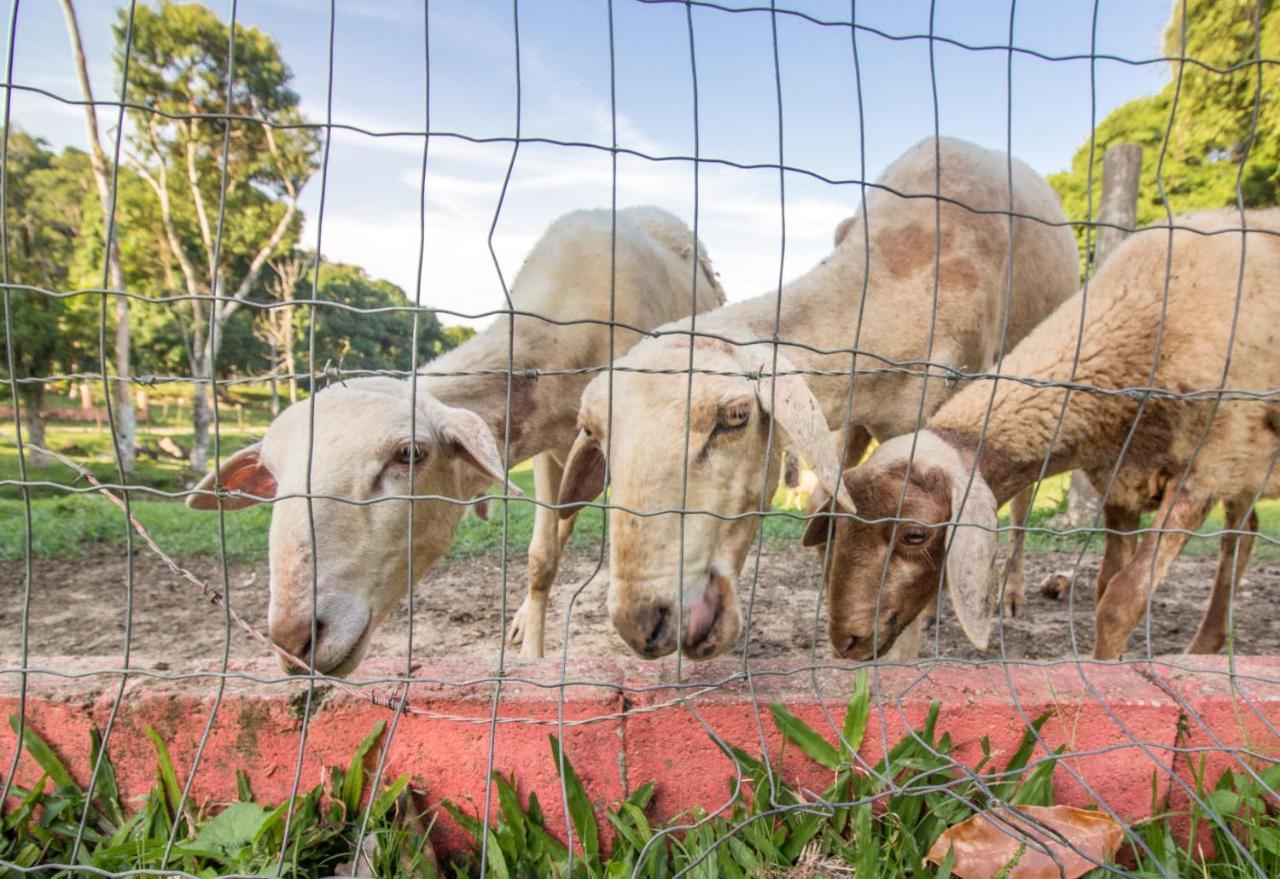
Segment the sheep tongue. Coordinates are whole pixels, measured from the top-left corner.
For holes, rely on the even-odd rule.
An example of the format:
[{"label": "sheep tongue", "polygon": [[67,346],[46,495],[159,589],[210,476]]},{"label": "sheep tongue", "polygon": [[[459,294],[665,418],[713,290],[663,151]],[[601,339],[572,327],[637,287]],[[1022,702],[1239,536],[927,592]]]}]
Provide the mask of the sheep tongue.
[{"label": "sheep tongue", "polygon": [[689,615],[687,643],[692,644],[699,644],[704,640],[717,618],[721,602],[721,587],[719,579],[714,574],[709,577],[709,582],[702,596],[691,609]]}]

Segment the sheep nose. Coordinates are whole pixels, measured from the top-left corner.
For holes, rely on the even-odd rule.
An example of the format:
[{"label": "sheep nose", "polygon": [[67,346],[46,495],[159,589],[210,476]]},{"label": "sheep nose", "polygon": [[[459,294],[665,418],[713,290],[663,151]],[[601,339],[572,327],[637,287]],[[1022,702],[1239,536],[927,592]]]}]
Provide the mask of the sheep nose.
[{"label": "sheep nose", "polygon": [[619,634],[636,653],[645,658],[652,659],[667,655],[676,649],[675,613],[672,605],[665,603],[652,603],[615,616],[614,623]]},{"label": "sheep nose", "polygon": [[[270,628],[271,641],[281,649],[306,663],[311,659],[313,629],[311,615],[299,614],[283,621],[272,621]],[[324,618],[317,616],[314,628],[317,671],[324,671],[320,665],[321,646],[323,645],[328,626]],[[286,661],[287,670],[293,673],[301,673],[306,670]]]},{"label": "sheep nose", "polygon": [[287,673],[306,673],[305,663],[313,662],[316,673],[344,676],[350,673],[363,655],[372,622],[372,608],[362,597],[336,592],[327,592],[320,595],[313,609],[310,602],[287,603],[281,600],[268,613],[270,636],[276,645],[305,664],[301,668],[295,663],[280,656],[282,666]]},{"label": "sheep nose", "polygon": [[868,636],[848,635],[834,644],[836,655],[841,658],[852,660],[862,660],[870,658],[868,648],[871,640]]}]

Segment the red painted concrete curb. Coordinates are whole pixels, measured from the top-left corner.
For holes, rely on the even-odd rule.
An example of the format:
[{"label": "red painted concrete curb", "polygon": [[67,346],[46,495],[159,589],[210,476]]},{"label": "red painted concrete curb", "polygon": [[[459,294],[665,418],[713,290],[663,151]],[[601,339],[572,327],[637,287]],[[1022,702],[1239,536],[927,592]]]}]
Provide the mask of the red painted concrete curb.
[{"label": "red painted concrete curb", "polygon": [[[755,755],[765,749],[787,777],[813,790],[827,786],[831,775],[782,743],[766,705],[779,700],[834,742],[855,670],[753,664],[747,681],[740,661],[686,664],[678,687],[672,663],[545,663],[510,666],[501,684],[477,665],[457,663],[416,668],[409,699],[414,712],[401,718],[388,755],[387,777],[410,773],[434,800],[483,803],[487,770],[516,775],[521,796],[536,789],[553,829],[565,826],[564,809],[547,735],[561,735],[566,751],[595,802],[602,808],[647,781],[657,781],[654,817],[666,818],[697,805],[711,812],[726,803],[734,769],[708,732]],[[1001,666],[935,663],[871,669],[876,706],[861,755],[874,762],[913,725],[919,728],[933,700],[942,702],[937,730],[951,734],[956,760],[973,766],[986,736],[1000,766],[1021,739],[1028,719],[1053,711],[1043,730],[1044,746],[1035,757],[1066,746],[1054,778],[1059,801],[1079,805],[1101,803],[1130,821],[1151,814],[1153,785],[1159,805],[1182,802],[1203,756],[1211,780],[1225,768],[1280,757],[1280,657],[1236,658],[1233,677],[1227,659],[1172,657],[1151,663],[1095,665],[1068,662]],[[307,681],[282,678],[274,664],[263,662],[231,669],[192,788],[196,801],[227,801],[235,796],[235,768],[244,768],[261,802],[283,802],[294,785]],[[212,709],[221,677],[196,669],[129,676],[108,747],[125,797],[140,796],[154,784],[154,754],[142,731],[150,725],[163,736],[184,779]],[[62,755],[80,781],[87,781],[89,728],[104,727],[121,683],[111,659],[41,659],[62,675],[34,672],[27,675],[26,720]],[[390,709],[318,684],[304,749],[300,788],[314,787],[325,767],[346,764],[355,745]],[[361,667],[363,691],[391,694],[400,664],[368,662]],[[6,715],[18,712],[21,674],[0,675],[0,707]],[[0,732],[0,766],[9,767],[17,739],[7,725]],[[436,841],[445,852],[462,844],[462,835],[445,820]],[[24,754],[16,776],[25,785],[38,779],[39,768]]]}]

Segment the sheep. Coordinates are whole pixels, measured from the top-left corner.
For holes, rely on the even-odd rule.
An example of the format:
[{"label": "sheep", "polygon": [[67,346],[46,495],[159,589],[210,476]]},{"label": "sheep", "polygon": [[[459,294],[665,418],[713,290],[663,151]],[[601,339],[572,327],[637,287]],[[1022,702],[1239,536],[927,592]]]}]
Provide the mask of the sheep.
[{"label": "sheep", "polygon": [[[1220,538],[1219,561],[1206,610],[1195,635],[1186,652],[1192,654],[1216,654],[1226,642],[1231,594],[1235,584],[1240,582],[1250,557],[1258,525],[1258,517],[1252,503],[1252,491],[1222,499],[1224,514],[1224,532]],[[1141,513],[1156,511],[1169,480],[1162,479],[1145,499],[1139,498],[1140,508],[1125,508],[1110,497],[1103,511],[1103,521],[1106,531],[1103,555],[1095,583],[1095,596],[1102,594],[1111,578],[1132,559],[1138,544]],[[1040,586],[1041,595],[1056,600],[1064,598],[1071,587],[1070,572],[1046,575]],[[1109,469],[1105,472],[1086,474],[1100,495],[1104,492],[1110,473]]]},{"label": "sheep", "polygon": [[[1253,498],[1280,494],[1280,479],[1273,466],[1280,434],[1280,409],[1271,390],[1280,385],[1280,350],[1274,339],[1280,308],[1273,281],[1280,269],[1280,210],[1225,211],[1190,215],[1137,232],[1116,249],[1089,285],[1033,330],[1004,360],[1003,376],[974,382],[941,407],[920,432],[891,438],[841,481],[858,506],[858,521],[843,517],[834,525],[828,586],[831,639],[837,655],[861,660],[890,648],[895,638],[936,595],[942,579],[968,638],[981,650],[987,645],[996,588],[992,577],[998,506],[1040,476],[1081,468],[1097,483],[1116,473],[1105,515],[1108,529],[1136,529],[1140,510],[1155,506],[1155,528],[1136,543],[1113,533],[1098,583],[1093,656],[1116,660],[1146,608],[1148,599],[1216,499],[1228,500],[1227,526],[1256,530]],[[1218,650],[1232,581],[1240,575],[1232,536],[1226,541],[1214,593],[1191,650]],[[821,515],[810,524],[805,542],[822,544],[829,526]],[[903,521],[889,525],[901,498]],[[1239,391],[1218,398],[1219,386]],[[1240,537],[1242,556],[1253,538]],[[978,441],[991,404],[985,437]]]},{"label": "sheep", "polygon": [[[606,459],[611,482],[608,609],[619,635],[642,657],[656,658],[679,648],[692,659],[708,658],[732,647],[742,623],[736,581],[775,484],[783,445],[793,446],[830,490],[842,467],[859,460],[871,440],[913,429],[954,391],[953,375],[981,371],[996,362],[1004,330],[1013,343],[1077,288],[1078,253],[1053,191],[1023,162],[959,140],[930,138],[917,144],[892,164],[868,195],[863,211],[838,226],[834,251],[806,274],[776,291],[668,326],[615,361],[611,427],[609,384],[599,376],[583,391],[579,434],[567,462],[560,497],[566,517],[603,490]],[[851,388],[851,345],[863,370]],[[1008,258],[1012,225],[1013,264]]]},{"label": "sheep", "polygon": [[[311,648],[313,567],[316,585],[314,665],[318,672],[345,676],[360,662],[373,629],[413,582],[418,582],[449,546],[458,523],[471,501],[493,483],[506,484],[506,466],[533,456],[536,493],[540,505],[554,503],[567,450],[574,437],[578,399],[592,369],[607,365],[612,351],[626,351],[644,332],[679,316],[721,305],[725,298],[704,250],[681,220],[658,208],[640,207],[619,211],[589,210],[570,213],[553,222],[528,256],[510,288],[515,317],[504,315],[475,337],[431,363],[418,379],[415,399],[409,381],[377,376],[343,382],[289,408],[272,423],[263,439],[227,458],[218,473],[206,476],[187,502],[196,509],[234,509],[275,497],[270,534],[270,635],[277,645],[303,659]],[[573,523],[539,505],[529,552],[528,593],[509,631],[525,658],[542,656],[546,598]],[[408,494],[423,498],[414,502],[412,542],[408,535]],[[216,497],[218,485],[239,493]],[[314,560],[312,542],[309,508],[314,511]],[[313,462],[307,443],[314,423]],[[509,438],[508,456],[500,451]]]}]

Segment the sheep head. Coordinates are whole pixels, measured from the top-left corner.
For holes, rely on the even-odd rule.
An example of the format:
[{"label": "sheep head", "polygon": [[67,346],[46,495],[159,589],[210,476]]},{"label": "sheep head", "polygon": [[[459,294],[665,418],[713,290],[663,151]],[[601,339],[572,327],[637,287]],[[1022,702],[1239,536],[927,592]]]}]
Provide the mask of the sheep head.
[{"label": "sheep head", "polygon": [[[758,512],[767,510],[777,479],[782,449],[789,444],[801,451],[828,486],[837,486],[841,464],[818,403],[785,354],[777,353],[777,373],[772,345],[737,346],[707,337],[694,340],[690,375],[690,340],[682,335],[643,342],[614,364],[610,405],[610,376],[598,376],[585,390],[579,416],[579,434],[567,462],[559,500],[566,516],[604,488],[606,461],[610,486],[610,578],[607,594],[608,611],[620,636],[640,655],[652,659],[680,649],[691,659],[707,659],[732,648],[741,628],[738,576],[758,525]],[[840,501],[851,512],[848,494],[840,490]]]},{"label": "sheep head", "polygon": [[842,481],[859,508],[857,518],[830,515],[830,496],[818,489],[809,503],[813,515],[802,542],[819,548],[827,560],[826,572],[830,636],[835,656],[862,661],[883,655],[920,612],[934,601],[944,580],[965,634],[976,647],[985,650],[998,587],[993,568],[997,544],[997,503],[985,481],[963,459],[960,453],[936,434],[928,431],[896,437],[879,446],[862,466],[846,471]]},{"label": "sheep head", "polygon": [[[238,493],[222,498],[223,509],[235,509],[268,500],[273,503],[269,542],[270,575],[269,630],[275,644],[305,661],[312,654],[313,615],[315,671],[344,677],[360,663],[374,628],[415,581],[446,551],[470,496],[487,483],[503,481],[502,461],[489,427],[472,411],[445,405],[424,391],[412,399],[410,383],[386,378],[366,378],[331,387],[286,409],[270,426],[263,440],[227,457],[218,473],[209,473],[186,502],[194,509],[217,510],[216,483]],[[412,567],[410,571],[409,503],[413,503]],[[300,671],[284,661],[285,671]]]}]

